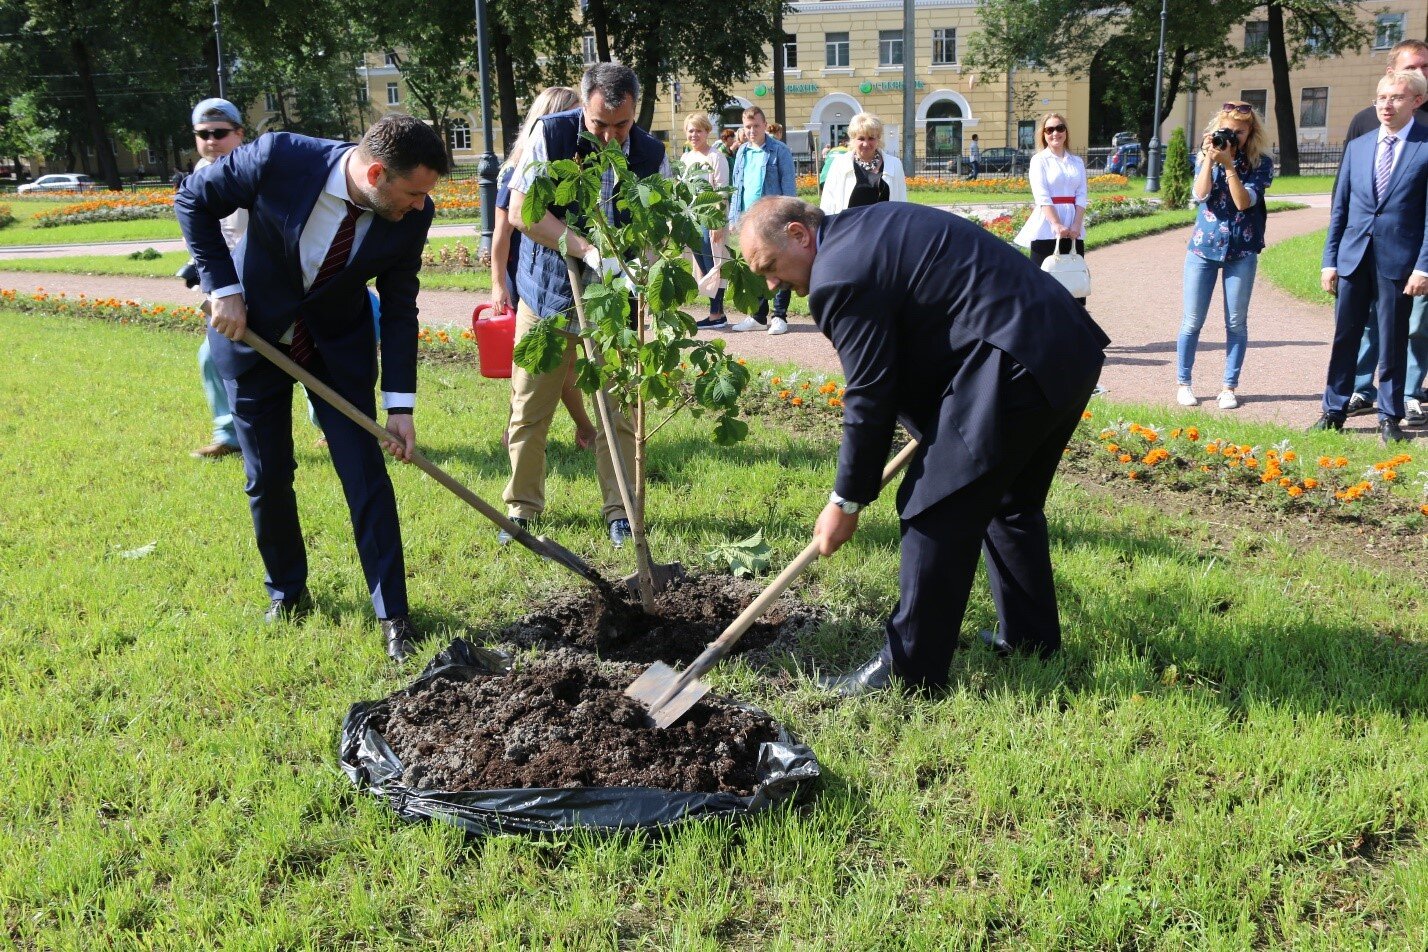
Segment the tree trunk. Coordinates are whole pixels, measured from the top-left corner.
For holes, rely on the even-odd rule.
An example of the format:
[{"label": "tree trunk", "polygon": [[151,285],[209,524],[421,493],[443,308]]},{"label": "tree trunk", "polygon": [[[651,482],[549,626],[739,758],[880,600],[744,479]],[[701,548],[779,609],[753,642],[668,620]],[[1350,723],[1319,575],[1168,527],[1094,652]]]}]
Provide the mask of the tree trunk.
[{"label": "tree trunk", "polygon": [[604,0],[589,0],[585,13],[585,19],[595,33],[597,52],[597,57],[600,62],[612,62],[609,39],[607,17]]},{"label": "tree trunk", "polygon": [[108,135],[100,110],[89,51],[82,39],[76,37],[71,39],[70,50],[82,91],[86,120],[98,159],[99,178],[103,179],[111,190],[122,191],[122,186],[114,154],[110,148]]},{"label": "tree trunk", "polygon": [[1275,121],[1279,145],[1279,161],[1276,175],[1299,175],[1299,155],[1288,59],[1285,43],[1283,10],[1278,0],[1272,0],[1267,4],[1268,38],[1274,100]]},{"label": "tree trunk", "polygon": [[520,131],[521,119],[518,109],[513,65],[507,52],[510,48],[510,40],[500,22],[493,17],[491,25],[492,47],[494,53],[497,94],[503,143],[502,154],[509,154]]}]

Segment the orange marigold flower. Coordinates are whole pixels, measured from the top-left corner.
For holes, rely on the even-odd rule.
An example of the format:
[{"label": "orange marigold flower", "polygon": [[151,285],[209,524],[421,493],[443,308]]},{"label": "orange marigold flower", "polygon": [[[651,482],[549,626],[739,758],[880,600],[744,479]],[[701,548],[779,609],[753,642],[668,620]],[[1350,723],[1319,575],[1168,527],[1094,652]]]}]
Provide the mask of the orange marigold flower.
[{"label": "orange marigold flower", "polygon": [[1240,465],[1240,460],[1236,458],[1231,458],[1226,464],[1228,467],[1235,468]]},{"label": "orange marigold flower", "polygon": [[794,397],[790,402],[793,406],[797,407],[802,406],[804,401],[801,397]]},{"label": "orange marigold flower", "polygon": [[791,395],[791,390],[784,389],[779,391],[778,395],[780,399],[787,400]]},{"label": "orange marigold flower", "polygon": [[805,381],[800,385],[800,389],[807,390],[811,388],[811,382]]},{"label": "orange marigold flower", "polygon": [[1383,478],[1387,481],[1393,481],[1397,479],[1397,474],[1395,470],[1389,469],[1383,472]]},{"label": "orange marigold flower", "polygon": [[1320,456],[1317,461],[1317,465],[1322,468],[1330,468],[1333,464],[1332,459],[1326,456]]},{"label": "orange marigold flower", "polygon": [[1212,471],[1211,467],[1207,465],[1200,465],[1200,472],[1208,473]]},{"label": "orange marigold flower", "polygon": [[772,386],[777,387],[782,383],[781,378],[777,376],[772,377],[770,382]]},{"label": "orange marigold flower", "polygon": [[1419,507],[1420,513],[1428,517],[1428,504],[1424,504]]},{"label": "orange marigold flower", "polygon": [[1303,485],[1305,489],[1310,490],[1317,488],[1319,484],[1319,480],[1312,478],[1307,478],[1303,480]]},{"label": "orange marigold flower", "polygon": [[1115,453],[1119,452],[1120,447],[1114,443],[1110,443],[1106,445],[1107,451],[1111,453]]},{"label": "orange marigold flower", "polygon": [[1279,485],[1287,488],[1292,485],[1293,481],[1287,477],[1281,477],[1278,481]]},{"label": "orange marigold flower", "polygon": [[1182,428],[1177,427],[1171,430],[1170,435],[1171,438],[1178,438],[1183,432]]},{"label": "orange marigold flower", "polygon": [[1139,480],[1141,475],[1138,471],[1130,471],[1127,475],[1130,480]]},{"label": "orange marigold flower", "polygon": [[1283,454],[1283,458],[1287,461],[1292,462],[1298,459],[1297,454],[1294,450],[1288,450]]},{"label": "orange marigold flower", "polygon": [[737,364],[742,366],[746,364],[746,360],[741,357],[736,360]]},{"label": "orange marigold flower", "polygon": [[1186,432],[1187,437],[1192,441],[1198,441],[1200,435],[1198,428],[1191,426]]},{"label": "orange marigold flower", "polygon": [[1293,498],[1297,498],[1303,495],[1303,491],[1300,487],[1291,485],[1287,489],[1287,494]]},{"label": "orange marigold flower", "polygon": [[1092,419],[1092,412],[1088,411],[1083,411],[1082,416],[1082,420],[1088,420]]},{"label": "orange marigold flower", "polygon": [[1342,468],[1347,466],[1349,462],[1346,457],[1339,456],[1334,458],[1333,462],[1335,467]]},{"label": "orange marigold flower", "polygon": [[1257,459],[1253,457],[1244,457],[1244,464],[1247,468],[1256,469],[1259,464]]},{"label": "orange marigold flower", "polygon": [[1132,462],[1132,456],[1129,454],[1121,454],[1118,458],[1120,462],[1124,464]]}]

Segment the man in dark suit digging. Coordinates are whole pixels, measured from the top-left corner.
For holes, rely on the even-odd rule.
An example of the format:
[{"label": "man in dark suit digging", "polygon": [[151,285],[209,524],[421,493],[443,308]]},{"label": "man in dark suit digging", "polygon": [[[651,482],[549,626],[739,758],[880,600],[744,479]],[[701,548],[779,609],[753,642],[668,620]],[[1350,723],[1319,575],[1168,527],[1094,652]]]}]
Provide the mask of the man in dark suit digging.
[{"label": "man in dark suit digging", "polygon": [[902,534],[899,603],[887,623],[886,644],[868,663],[847,676],[825,679],[824,684],[849,696],[887,687],[895,677],[914,687],[944,686],[980,553],[984,551],[1001,629],[987,637],[998,651],[1049,654],[1060,648],[1061,637],[1043,506],[1058,462],[1097,382],[1108,338],[1062,286],[1033,267],[1025,257],[983,229],[948,213],[922,206],[884,203],[829,216],[799,199],[769,197],[754,205],[741,224],[742,253],[771,290],[785,286],[808,296],[815,322],[837,349],[846,378],[843,435],[834,490],[814,529],[822,556],[830,555],[853,535],[861,509],[877,497],[896,422],[901,418],[921,443],[897,494]]},{"label": "man in dark suit digging", "polygon": [[[441,137],[418,119],[394,115],[378,120],[357,145],[272,132],[188,177],[175,199],[175,210],[212,306],[209,343],[233,409],[257,543],[266,571],[270,622],[294,619],[309,611],[308,569],[293,483],[292,378],[241,342],[247,328],[273,344],[285,345],[291,358],[367,414],[375,417],[378,351],[367,281],[375,278],[381,301],[381,386],[390,454],[407,461],[416,444],[412,416],[416,391],[418,270],[434,207],[429,194],[449,166]],[[346,497],[363,572],[392,659],[403,660],[416,637],[409,621],[403,553],[395,499],[378,440],[320,399],[313,402]],[[219,221],[240,207],[250,210],[246,239],[231,252],[221,236]]]}]

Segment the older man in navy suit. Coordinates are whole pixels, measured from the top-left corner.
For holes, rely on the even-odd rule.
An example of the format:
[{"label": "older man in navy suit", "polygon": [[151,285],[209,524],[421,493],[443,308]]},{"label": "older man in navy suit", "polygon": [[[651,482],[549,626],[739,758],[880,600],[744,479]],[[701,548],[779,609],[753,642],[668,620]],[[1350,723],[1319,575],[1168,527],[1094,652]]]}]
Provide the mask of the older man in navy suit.
[{"label": "older man in navy suit", "polygon": [[1368,320],[1376,320],[1380,345],[1377,406],[1380,436],[1385,444],[1404,440],[1398,421],[1403,418],[1409,320],[1413,297],[1428,294],[1428,128],[1414,121],[1414,112],[1424,101],[1428,85],[1418,71],[1395,71],[1379,80],[1375,102],[1380,128],[1351,141],[1346,148],[1334,192],[1320,278],[1325,291],[1336,295],[1334,334],[1320,418],[1310,430],[1341,430],[1353,395],[1358,347]]},{"label": "older man in navy suit", "polygon": [[985,636],[999,652],[1051,653],[1062,643],[1043,505],[1058,462],[1097,382],[1108,338],[1064,288],[1003,242],[957,216],[923,206],[883,203],[825,217],[818,208],[793,198],[765,198],[753,206],[741,224],[741,246],[750,267],[774,289],[786,287],[807,295],[815,321],[837,350],[846,376],[843,433],[835,488],[814,529],[821,554],[830,555],[853,535],[861,508],[877,497],[896,422],[901,419],[921,442],[897,496],[902,532],[899,604],[888,621],[885,647],[861,669],[824,683],[848,695],[885,687],[896,677],[914,686],[944,686],[978,560],[983,550],[1001,629]]},{"label": "older man in navy suit", "polygon": [[[175,198],[176,212],[211,302],[210,346],[232,404],[247,480],[246,488],[270,598],[268,621],[294,620],[310,610],[307,563],[293,486],[292,379],[240,341],[246,330],[288,349],[289,356],[373,418],[379,357],[367,282],[374,277],[381,302],[381,385],[390,453],[405,462],[414,448],[418,271],[434,207],[428,195],[449,166],[441,138],[424,123],[407,116],[387,116],[370,128],[358,145],[283,133],[268,134],[189,177]],[[392,659],[405,659],[415,638],[408,612],[403,554],[394,494],[378,441],[319,398],[313,401],[346,497],[365,579]],[[219,221],[240,207],[250,210],[247,238],[231,253],[221,237]]]}]

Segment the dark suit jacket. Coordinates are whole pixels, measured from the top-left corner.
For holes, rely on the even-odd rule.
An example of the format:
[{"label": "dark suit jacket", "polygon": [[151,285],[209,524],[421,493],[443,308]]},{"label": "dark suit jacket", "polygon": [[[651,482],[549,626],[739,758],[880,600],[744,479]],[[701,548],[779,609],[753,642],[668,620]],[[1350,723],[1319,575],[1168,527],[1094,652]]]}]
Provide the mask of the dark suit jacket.
[{"label": "dark suit jacket", "polygon": [[1428,126],[1415,121],[1408,131],[1401,156],[1395,166],[1384,195],[1374,198],[1373,188],[1378,147],[1377,130],[1351,141],[1346,147],[1333,194],[1329,227],[1321,266],[1336,268],[1340,275],[1350,275],[1358,268],[1372,241],[1376,271],[1389,279],[1406,281],[1413,270],[1428,271],[1428,151]]},{"label": "dark suit jacket", "polygon": [[991,469],[1007,442],[1019,437],[995,425],[996,383],[964,375],[970,357],[989,343],[1025,367],[1052,408],[1084,400],[1098,374],[1109,339],[1059,283],[1035,268],[1025,256],[979,226],[946,212],[908,203],[880,203],[829,216],[820,229],[811,279],[810,304],[815,321],[837,350],[845,372],[844,427],[836,489],[843,497],[864,503],[876,498],[895,423],[900,415],[920,434],[921,449],[899,491],[899,511],[907,520]]},{"label": "dark suit jacket", "polygon": [[[325,364],[342,391],[371,390],[377,381],[376,339],[366,282],[374,277],[381,302],[382,391],[414,394],[416,387],[417,324],[420,257],[435,210],[429,198],[422,213],[410,212],[396,223],[376,215],[348,267],[312,294],[304,292],[299,251],[300,235],[332,169],[354,145],[286,133],[269,133],[187,178],[175,198],[175,211],[201,274],[204,292],[242,282],[250,329],[276,344],[301,312]],[[209,330],[209,339],[216,366],[225,378],[235,379],[261,358],[251,349]],[[243,252],[243,272],[240,276],[219,229],[219,220],[240,207],[251,212]]]}]

